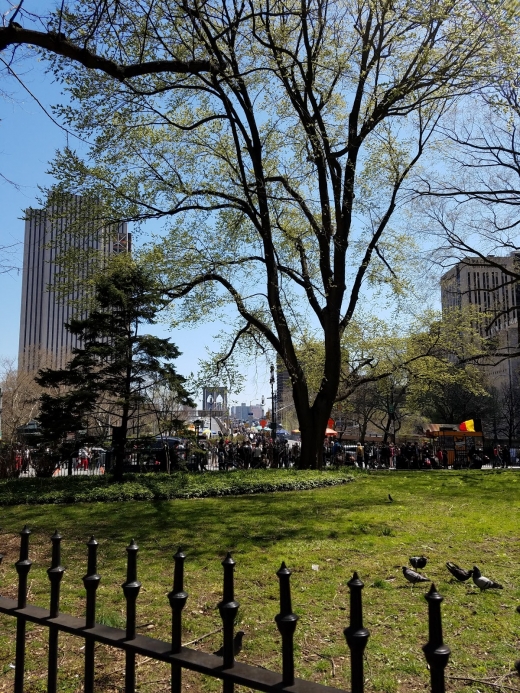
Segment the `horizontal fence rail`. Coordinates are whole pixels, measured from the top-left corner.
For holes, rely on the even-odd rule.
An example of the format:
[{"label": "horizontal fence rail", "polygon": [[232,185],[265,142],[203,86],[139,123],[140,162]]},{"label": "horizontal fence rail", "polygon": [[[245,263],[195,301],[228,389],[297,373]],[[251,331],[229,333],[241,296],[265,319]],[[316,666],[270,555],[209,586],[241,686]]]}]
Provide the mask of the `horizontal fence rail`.
[{"label": "horizontal fence rail", "polygon": [[[62,536],[57,532],[51,537],[52,549],[51,565],[47,571],[50,584],[50,609],[27,605],[27,582],[32,563],[29,557],[29,529],[25,526],[21,533],[20,556],[15,565],[18,575],[18,589],[17,600],[0,596],[0,612],[17,619],[14,693],[24,693],[26,622],[31,622],[48,627],[48,666],[47,691],[56,693],[58,684],[58,640],[60,631],[85,639],[84,662],[84,693],[93,693],[95,680],[95,642],[102,643],[125,651],[125,693],[136,693],[136,654],[171,664],[171,692],[182,692],[182,668],[223,680],[223,693],[233,693],[235,683],[269,693],[284,691],[294,693],[338,693],[340,689],[300,679],[295,676],[293,639],[298,619],[292,609],[290,582],[291,572],[283,562],[276,575],[279,581],[280,613],[274,618],[282,640],[281,654],[282,673],[235,661],[235,641],[234,626],[239,609],[234,593],[234,576],[235,562],[229,552],[223,562],[223,595],[218,607],[223,626],[222,657],[182,646],[182,612],[189,596],[184,589],[184,568],[185,554],[179,549],[174,556],[173,586],[168,598],[171,610],[171,642],[136,634],[136,604],[141,585],[137,578],[137,563],[138,547],[133,539],[127,547],[127,575],[122,587],[126,603],[126,625],[124,629],[109,627],[96,623],[96,594],[101,578],[97,571],[97,542],[93,536],[87,544],[87,572],[83,579],[86,595],[85,617],[81,618],[59,613],[60,588],[65,569],[61,565],[60,547]],[[343,630],[351,655],[351,693],[364,693],[363,659],[370,632],[363,626],[362,597],[363,583],[355,572],[348,584],[350,592],[350,625]],[[430,671],[431,693],[445,693],[445,671],[451,650],[443,642],[441,608],[443,598],[433,585],[425,597],[428,603],[429,639],[423,649]]]}]

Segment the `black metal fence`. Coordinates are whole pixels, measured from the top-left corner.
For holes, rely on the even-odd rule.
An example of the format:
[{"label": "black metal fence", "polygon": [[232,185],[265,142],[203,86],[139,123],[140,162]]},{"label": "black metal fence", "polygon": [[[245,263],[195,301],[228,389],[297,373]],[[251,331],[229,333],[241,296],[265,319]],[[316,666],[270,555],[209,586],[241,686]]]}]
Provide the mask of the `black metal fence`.
[{"label": "black metal fence", "polygon": [[[60,631],[85,639],[84,662],[84,692],[94,692],[95,674],[95,642],[103,643],[125,651],[125,693],[134,693],[136,688],[136,654],[171,664],[171,693],[179,693],[182,689],[182,670],[187,669],[222,680],[224,693],[232,693],[236,683],[258,691],[302,693],[331,693],[339,689],[295,678],[293,639],[298,619],[292,609],[290,586],[290,571],[283,562],[277,574],[279,580],[280,612],[274,619],[281,636],[282,673],[235,661],[235,644],[234,626],[239,608],[234,592],[234,572],[235,562],[229,553],[223,561],[223,596],[218,606],[223,626],[223,656],[206,653],[182,646],[182,612],[189,597],[184,590],[184,568],[185,554],[179,550],[174,557],[173,589],[168,595],[172,618],[171,640],[167,642],[136,634],[136,604],[141,585],[137,578],[137,561],[138,547],[134,540],[127,547],[127,577],[122,587],[126,601],[126,629],[118,629],[96,623],[96,592],[101,578],[97,571],[97,541],[92,537],[88,543],[87,572],[83,579],[86,595],[86,610],[84,619],[61,614],[59,610],[61,582],[65,569],[61,564],[60,548],[61,536],[57,531],[51,538],[52,546],[51,565],[47,571],[50,584],[50,605],[48,610],[27,604],[27,584],[32,562],[29,558],[29,529],[25,526],[21,533],[20,556],[15,565],[18,575],[17,600],[0,596],[0,612],[16,618],[16,650],[14,688],[15,693],[23,693],[26,649],[26,622],[30,621],[48,628],[47,691],[56,693],[58,684],[58,641]],[[355,572],[348,584],[350,591],[350,625],[343,630],[351,655],[351,693],[364,693],[363,659],[370,632],[363,626],[362,595],[363,583]],[[429,639],[423,649],[430,671],[432,693],[445,693],[444,671],[451,651],[443,642],[441,615],[442,597],[433,585],[425,597],[428,604]]]}]

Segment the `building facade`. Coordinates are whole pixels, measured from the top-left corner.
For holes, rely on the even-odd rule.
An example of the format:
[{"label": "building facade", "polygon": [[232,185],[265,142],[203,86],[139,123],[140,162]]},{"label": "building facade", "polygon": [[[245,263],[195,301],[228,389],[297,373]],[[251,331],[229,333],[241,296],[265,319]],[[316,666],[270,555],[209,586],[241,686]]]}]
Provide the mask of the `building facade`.
[{"label": "building facade", "polygon": [[234,419],[248,423],[254,420],[258,420],[264,417],[264,407],[260,405],[248,405],[245,403],[240,404],[242,405],[233,406],[230,411],[231,415]]},{"label": "building facade", "polygon": [[[86,295],[81,283],[99,262],[113,254],[131,251],[131,238],[125,222],[111,229],[100,227],[95,220],[92,205],[79,196],[70,195],[64,197],[62,203],[45,209],[26,209],[18,367],[22,371],[33,371],[43,366],[62,369],[70,359],[72,349],[79,346],[77,337],[69,333],[64,325],[74,316],[78,316],[78,309]],[[78,253],[77,282],[68,286],[69,292],[66,296],[60,288],[63,277],[59,263],[60,257],[72,251]]]},{"label": "building facade", "polygon": [[506,271],[520,273],[520,257],[515,253],[505,257],[490,256],[487,262],[481,258],[469,257],[461,261],[441,277],[441,297],[443,314],[454,309],[473,308],[475,316],[475,327],[483,338],[495,338],[501,357],[487,362],[481,367],[487,378],[489,385],[497,389],[510,386],[518,380],[520,361],[518,357],[507,358],[508,354],[517,351],[520,345],[518,312],[520,307],[520,286],[516,278],[509,275]]}]

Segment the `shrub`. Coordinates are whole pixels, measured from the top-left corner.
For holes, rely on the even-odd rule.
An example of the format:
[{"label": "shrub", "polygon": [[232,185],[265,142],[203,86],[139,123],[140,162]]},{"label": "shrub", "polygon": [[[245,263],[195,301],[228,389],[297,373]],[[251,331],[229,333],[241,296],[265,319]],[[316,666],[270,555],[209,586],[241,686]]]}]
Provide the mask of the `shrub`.
[{"label": "shrub", "polygon": [[240,470],[223,473],[193,474],[178,472],[171,475],[154,473],[126,474],[122,482],[115,482],[110,476],[37,478],[7,479],[0,482],[0,505],[72,503],[81,502],[109,502],[133,500],[164,500],[211,497],[303,490],[343,484],[354,480],[352,475],[336,471],[315,471],[275,470]]}]

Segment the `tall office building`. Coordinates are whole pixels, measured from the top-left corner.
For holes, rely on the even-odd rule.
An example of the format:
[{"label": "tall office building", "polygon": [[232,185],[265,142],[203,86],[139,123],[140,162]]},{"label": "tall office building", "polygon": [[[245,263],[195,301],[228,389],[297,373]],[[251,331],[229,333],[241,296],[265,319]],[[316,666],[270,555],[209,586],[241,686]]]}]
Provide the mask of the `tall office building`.
[{"label": "tall office building", "polygon": [[502,357],[481,366],[488,379],[490,385],[498,389],[505,386],[510,386],[517,381],[520,362],[519,358],[505,358],[510,353],[517,352],[520,344],[519,334],[520,284],[503,270],[520,273],[520,259],[516,253],[503,257],[489,256],[489,263],[482,259],[473,257],[465,258],[441,277],[441,294],[442,308],[444,313],[457,308],[473,307],[476,314],[475,326],[483,337],[495,338]]},{"label": "tall office building", "polygon": [[[108,230],[96,223],[93,204],[80,196],[68,195],[62,197],[62,202],[45,209],[26,209],[18,369],[24,371],[32,371],[44,366],[63,368],[70,358],[72,349],[79,346],[77,337],[69,333],[64,325],[81,310],[82,300],[88,298],[79,280],[85,279],[98,263],[112,254],[130,251],[131,236],[128,232],[126,222]],[[68,286],[69,294],[63,295],[59,285],[64,280],[60,272],[59,259],[64,255],[77,254],[77,281]]]}]

